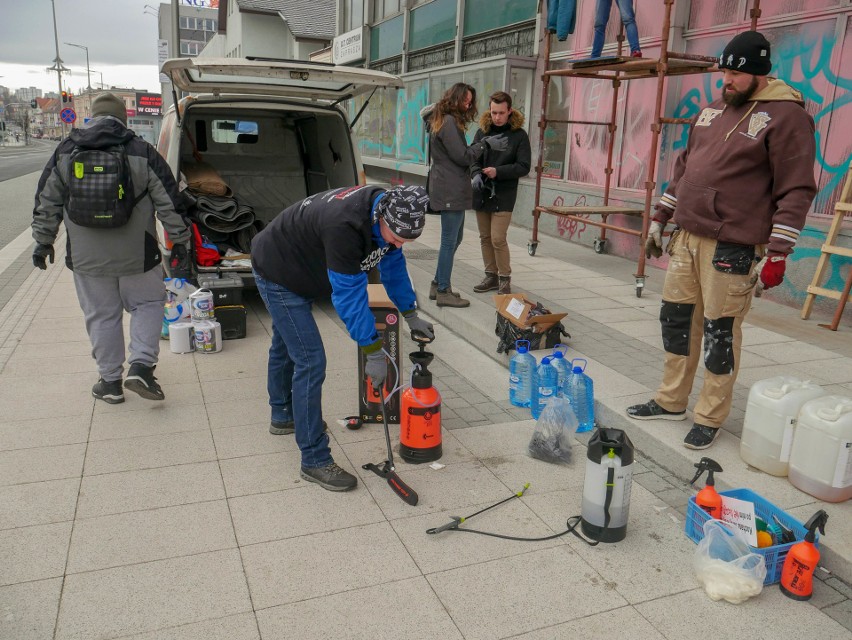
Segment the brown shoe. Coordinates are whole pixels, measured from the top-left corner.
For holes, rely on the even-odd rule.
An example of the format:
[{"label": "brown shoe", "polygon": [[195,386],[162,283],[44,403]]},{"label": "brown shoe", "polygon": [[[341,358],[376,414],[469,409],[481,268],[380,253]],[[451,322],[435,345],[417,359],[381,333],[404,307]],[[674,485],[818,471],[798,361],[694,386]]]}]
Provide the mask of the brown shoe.
[{"label": "brown shoe", "polygon": [[461,297],[458,293],[449,290],[445,292],[437,292],[437,306],[441,307],[445,306],[459,308],[467,307],[470,305],[470,301]]},{"label": "brown shoe", "polygon": [[506,277],[500,276],[499,279],[499,284],[497,290],[499,295],[512,294],[511,285],[511,278],[507,276]]},{"label": "brown shoe", "polygon": [[433,281],[430,283],[429,300],[436,300],[437,294],[437,289],[438,285],[437,282]]},{"label": "brown shoe", "polygon": [[473,291],[476,293],[482,293],[498,289],[498,279],[497,274],[486,272],[485,277],[481,283],[473,287]]}]

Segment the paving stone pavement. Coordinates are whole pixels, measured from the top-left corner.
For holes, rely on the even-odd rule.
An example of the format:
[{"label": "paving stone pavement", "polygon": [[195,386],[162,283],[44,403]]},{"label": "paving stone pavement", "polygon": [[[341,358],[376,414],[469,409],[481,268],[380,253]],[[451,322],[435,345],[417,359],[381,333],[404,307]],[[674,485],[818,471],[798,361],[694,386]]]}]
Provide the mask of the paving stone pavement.
[{"label": "paving stone pavement", "polygon": [[[71,278],[58,264],[44,273],[34,269],[0,314],[0,637],[18,640],[111,638],[227,640],[393,636],[397,638],[606,638],[617,634],[640,639],[678,639],[694,635],[693,620],[726,620],[713,633],[718,638],[818,635],[825,638],[852,638],[852,591],[837,575],[819,573],[812,602],[792,603],[773,586],[741,606],[713,603],[695,581],[691,565],[695,547],[683,534],[685,505],[693,490],[686,483],[693,460],[674,457],[655,423],[629,431],[638,449],[626,540],[592,548],[572,536],[528,544],[449,532],[430,537],[425,530],[509,496],[527,482],[532,484],[525,496],[475,518],[475,527],[517,536],[542,537],[563,530],[567,516],[580,512],[586,435],[575,437],[572,464],[558,467],[531,458],[525,453],[534,425],[527,411],[508,404],[506,363],[494,357],[494,311],[487,297],[453,316],[425,303],[421,309],[435,319],[439,339],[433,343],[435,384],[444,398],[444,467],[439,470],[397,461],[400,476],[421,494],[418,507],[408,507],[361,464],[383,460],[385,445],[380,424],[349,431],[336,421],[356,411],[356,350],[327,302],[316,305],[315,315],[330,358],[323,400],[335,460],[360,478],[356,491],[336,495],[298,479],[299,455],[292,437],[269,435],[265,372],[270,320],[256,294],[248,293],[248,338],[226,342],[222,353],[175,355],[164,344],[157,373],[168,398],[162,403],[147,402],[130,393],[123,405],[105,405],[90,398],[95,373]],[[599,421],[612,426],[621,407],[631,398],[645,394],[657,352],[645,320],[609,320],[594,310],[619,305],[570,313],[571,349],[590,359],[599,394]],[[542,265],[518,257],[517,269],[554,294],[553,265],[570,271],[580,264],[598,277],[630,282],[612,268],[623,261],[605,255],[594,267],[569,255],[554,258],[541,246]],[[759,476],[759,486],[800,519],[812,513],[815,503],[782,480]],[[459,256],[458,280],[463,291],[478,273],[475,235],[469,232]],[[714,446],[734,483],[755,473],[736,468],[733,432]],[[827,531],[825,551],[842,533],[846,505],[829,505],[838,528]],[[614,300],[578,286],[559,300]],[[417,290],[424,291],[424,260],[410,259]],[[412,250],[428,252],[437,246],[434,228]]]}]

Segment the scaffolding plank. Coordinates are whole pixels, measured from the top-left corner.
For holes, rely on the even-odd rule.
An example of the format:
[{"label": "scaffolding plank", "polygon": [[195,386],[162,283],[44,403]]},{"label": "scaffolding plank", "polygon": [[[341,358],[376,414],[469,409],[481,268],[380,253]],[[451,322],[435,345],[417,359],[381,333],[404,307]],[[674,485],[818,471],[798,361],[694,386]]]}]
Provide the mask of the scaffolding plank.
[{"label": "scaffolding plank", "polygon": [[[547,76],[573,76],[581,74],[598,74],[602,72],[617,72],[628,73],[630,78],[647,77],[656,77],[659,60],[655,58],[608,58],[597,60],[584,60],[567,62],[569,66],[563,69],[555,69],[544,71]],[[691,73],[701,73],[715,70],[716,64],[711,62],[670,58],[667,62],[668,74],[673,75],[679,75]]]}]

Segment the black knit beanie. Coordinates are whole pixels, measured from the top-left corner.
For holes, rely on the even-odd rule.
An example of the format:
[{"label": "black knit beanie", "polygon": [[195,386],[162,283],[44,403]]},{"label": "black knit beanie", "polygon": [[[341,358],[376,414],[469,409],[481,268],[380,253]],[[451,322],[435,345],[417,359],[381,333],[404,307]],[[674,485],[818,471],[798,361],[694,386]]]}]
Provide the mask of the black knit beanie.
[{"label": "black knit beanie", "polygon": [[392,232],[401,238],[408,239],[416,239],[422,232],[425,222],[425,215],[428,209],[429,198],[424,188],[417,186],[397,186],[387,191],[377,205],[377,211],[385,221]]},{"label": "black knit beanie", "polygon": [[764,76],[769,74],[772,67],[770,56],[770,44],[763,34],[756,31],[746,31],[735,36],[726,46],[719,59],[719,67],[723,69],[730,69],[754,75]]}]

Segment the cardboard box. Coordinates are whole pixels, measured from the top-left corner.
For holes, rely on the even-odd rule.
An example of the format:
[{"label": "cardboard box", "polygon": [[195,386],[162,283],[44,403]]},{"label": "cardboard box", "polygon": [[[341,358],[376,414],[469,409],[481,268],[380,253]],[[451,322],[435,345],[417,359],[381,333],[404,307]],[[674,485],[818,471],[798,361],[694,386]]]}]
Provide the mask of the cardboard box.
[{"label": "cardboard box", "polygon": [[[368,284],[368,301],[374,316],[378,333],[383,340],[383,348],[389,354],[388,371],[384,387],[386,398],[397,383],[397,372],[402,375],[400,325],[402,320],[401,315],[389,298],[382,284]],[[363,423],[382,423],[382,409],[380,397],[367,385],[365,371],[366,358],[360,348],[356,347],[358,351],[359,401],[359,413]],[[400,424],[400,395],[397,391],[386,404],[386,413],[389,424]],[[397,365],[395,369],[390,359]]]},{"label": "cardboard box", "polygon": [[493,295],[498,313],[514,325],[522,329],[531,329],[535,333],[543,333],[560,321],[568,313],[553,313],[542,315],[530,316],[530,310],[537,305],[535,301],[530,300],[521,294]]}]

